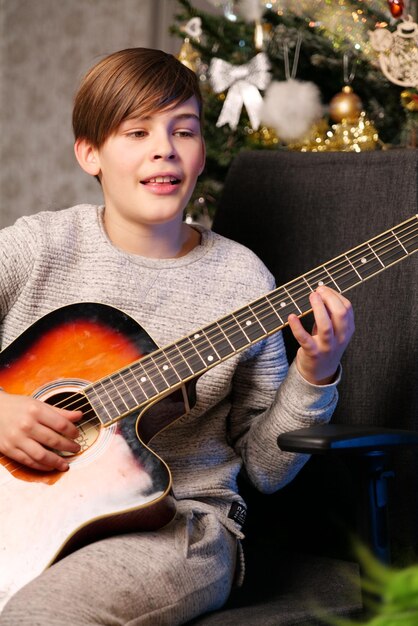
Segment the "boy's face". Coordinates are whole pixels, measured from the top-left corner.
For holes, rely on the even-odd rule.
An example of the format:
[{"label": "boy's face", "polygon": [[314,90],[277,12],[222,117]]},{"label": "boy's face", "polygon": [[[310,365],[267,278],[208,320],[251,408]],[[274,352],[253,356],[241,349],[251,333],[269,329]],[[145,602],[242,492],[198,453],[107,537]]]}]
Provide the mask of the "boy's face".
[{"label": "boy's face", "polygon": [[88,173],[100,176],[105,202],[105,220],[117,221],[120,227],[132,229],[166,223],[181,220],[184,209],[194,189],[197,178],[203,169],[205,160],[205,149],[201,133],[198,106],[195,97],[171,109],[156,113],[144,118],[136,118],[124,121],[99,149],[86,145],[81,161],[76,147],[76,152],[79,162]]}]

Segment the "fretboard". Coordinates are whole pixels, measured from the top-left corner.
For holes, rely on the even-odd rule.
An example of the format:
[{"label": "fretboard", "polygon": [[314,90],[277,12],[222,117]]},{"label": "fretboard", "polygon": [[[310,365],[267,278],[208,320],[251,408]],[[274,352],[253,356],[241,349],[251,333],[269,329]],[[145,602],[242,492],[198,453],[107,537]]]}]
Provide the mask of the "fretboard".
[{"label": "fretboard", "polygon": [[126,367],[88,386],[83,390],[102,423],[108,425],[171,392],[186,382],[199,376],[216,365],[286,326],[289,314],[295,314],[300,317],[312,311],[308,295],[319,286],[325,285],[344,293],[409,256],[418,250],[418,214],[410,219],[278,288],[257,300],[165,347],[157,350]]}]

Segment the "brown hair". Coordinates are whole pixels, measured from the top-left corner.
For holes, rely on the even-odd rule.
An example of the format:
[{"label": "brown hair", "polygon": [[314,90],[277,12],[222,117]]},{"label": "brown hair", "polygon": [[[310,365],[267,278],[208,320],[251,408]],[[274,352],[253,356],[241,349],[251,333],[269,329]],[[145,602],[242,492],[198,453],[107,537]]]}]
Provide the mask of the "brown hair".
[{"label": "brown hair", "polygon": [[96,148],[100,148],[104,142],[119,126],[126,119],[137,116],[144,116],[173,107],[195,96],[197,100],[200,114],[202,109],[202,99],[196,75],[172,55],[159,50],[144,48],[131,48],[114,53],[106,57],[90,69],[82,81],[75,98],[73,112],[73,128],[75,139],[85,139],[92,143]]}]

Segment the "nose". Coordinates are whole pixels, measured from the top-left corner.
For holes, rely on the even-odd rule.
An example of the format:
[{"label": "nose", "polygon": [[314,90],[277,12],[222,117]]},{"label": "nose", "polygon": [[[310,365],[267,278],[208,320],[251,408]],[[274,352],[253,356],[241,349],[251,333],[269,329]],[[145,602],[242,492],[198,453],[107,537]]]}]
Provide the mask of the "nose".
[{"label": "nose", "polygon": [[175,159],[175,155],[176,156],[174,151],[170,151],[169,153],[165,154],[160,150],[159,152],[161,152],[159,154],[155,154],[153,155],[153,159],[156,160],[164,159],[171,160]]},{"label": "nose", "polygon": [[176,152],[173,144],[172,137],[167,135],[164,133],[160,133],[156,139],[156,143],[155,147],[152,152],[152,156],[153,160],[172,160],[176,158]]}]

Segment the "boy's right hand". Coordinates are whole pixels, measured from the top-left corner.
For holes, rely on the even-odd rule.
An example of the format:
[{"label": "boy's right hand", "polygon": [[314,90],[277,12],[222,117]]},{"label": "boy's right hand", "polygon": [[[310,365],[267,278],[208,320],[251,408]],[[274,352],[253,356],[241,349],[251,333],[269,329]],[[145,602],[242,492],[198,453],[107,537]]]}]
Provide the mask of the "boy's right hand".
[{"label": "boy's right hand", "polygon": [[49,471],[53,470],[66,471],[69,466],[68,462],[62,457],[54,452],[53,449],[64,452],[75,453],[79,452],[80,446],[74,441],[80,434],[74,423],[82,418],[82,411],[71,411],[57,408],[30,397],[12,394],[0,390],[0,452],[14,460],[30,468],[42,471]]}]

